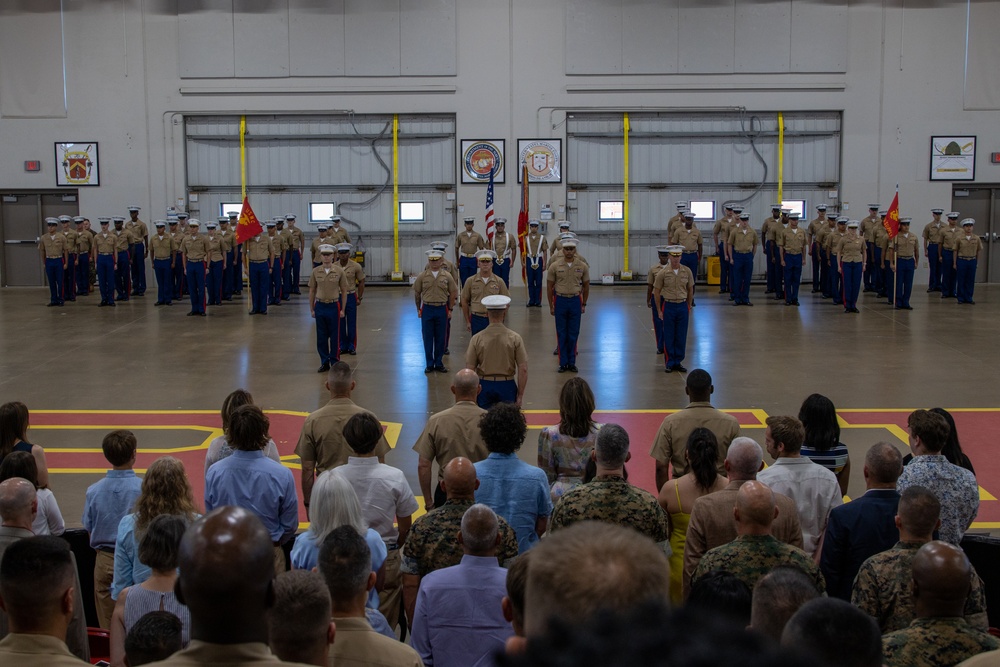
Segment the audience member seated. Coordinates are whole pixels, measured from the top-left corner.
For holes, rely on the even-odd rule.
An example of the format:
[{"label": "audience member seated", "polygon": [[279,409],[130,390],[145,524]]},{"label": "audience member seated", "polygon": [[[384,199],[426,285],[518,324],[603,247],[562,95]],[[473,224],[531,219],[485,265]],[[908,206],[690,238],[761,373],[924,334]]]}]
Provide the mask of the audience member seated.
[{"label": "audience member seated", "polygon": [[559,424],[543,428],[538,437],[538,467],[545,472],[550,486],[550,494],[554,504],[566,492],[582,483],[586,466],[594,447],[600,425],[594,422],[593,415],[596,408],[594,395],[588,383],[582,377],[573,377],[563,385],[559,395]]},{"label": "audience member seated", "polygon": [[972,627],[964,620],[963,615],[974,573],[966,555],[958,546],[942,541],[932,541],[920,547],[913,560],[913,601],[916,618],[906,628],[883,635],[884,664],[888,667],[949,667],[980,653],[1000,649],[1000,639]]},{"label": "audience member seated", "polygon": [[[733,511],[739,489],[744,483],[755,480],[758,472],[763,468],[763,451],[757,442],[747,437],[738,437],[733,440],[727,453],[724,465],[729,482],[724,489],[699,498],[691,505],[691,514],[684,544],[683,588],[686,597],[690,589],[691,579],[700,560],[708,550],[736,540],[737,532]],[[802,534],[795,502],[783,494],[774,493],[777,515],[772,524],[772,533],[775,538],[794,547],[803,548]]]},{"label": "audience member seated", "polygon": [[770,639],[776,644],[781,642],[782,634],[789,619],[807,602],[820,596],[814,582],[800,570],[793,567],[779,566],[760,579],[753,590],[750,629]]},{"label": "audience member seated", "polygon": [[[433,571],[459,564],[463,556],[462,548],[457,539],[463,515],[475,502],[475,492],[479,485],[474,464],[464,457],[456,457],[447,464],[442,483],[447,496],[446,502],[418,519],[414,524],[403,547],[401,555],[401,570],[403,574],[403,597],[407,618],[412,621],[421,578]],[[501,540],[497,555],[500,564],[504,566],[519,554],[515,532],[505,520],[498,518]]]},{"label": "audience member seated", "polygon": [[524,553],[538,542],[547,527],[552,505],[547,478],[543,471],[520,460],[517,455],[527,432],[526,420],[520,407],[512,403],[498,403],[479,419],[480,434],[489,452],[487,459],[474,463],[480,485],[475,494],[477,502],[487,505],[508,522],[516,533],[520,552]]},{"label": "audience member seated", "polygon": [[151,569],[140,561],[138,555],[138,537],[145,533],[151,521],[161,514],[169,514],[181,516],[190,523],[200,516],[183,464],[175,457],[165,456],[152,461],[142,481],[141,492],[135,503],[133,513],[126,515],[118,526],[114,552],[114,575],[111,590],[111,598],[116,600],[122,589],[144,582],[151,574]]},{"label": "audience member seated", "polygon": [[257,515],[268,529],[274,546],[274,565],[276,574],[286,570],[285,556],[282,545],[292,539],[298,527],[298,500],[293,474],[288,468],[265,457],[263,450],[269,438],[269,419],[258,406],[250,404],[236,409],[230,417],[229,442],[235,451],[231,455],[212,466],[206,474],[205,491],[205,508],[208,513],[214,508],[228,505],[243,507]]},{"label": "audience member seated", "polygon": [[801,455],[830,470],[837,478],[841,494],[846,496],[850,479],[851,463],[848,448],[840,440],[840,427],[834,404],[829,398],[820,394],[812,394],[804,400],[797,417],[804,427],[804,440],[801,449]]},{"label": "audience member seated", "polygon": [[900,492],[913,485],[924,486],[933,492],[941,504],[941,523],[939,534],[942,540],[958,545],[977,514],[979,506],[979,491],[975,475],[967,470],[951,463],[940,453],[946,443],[950,430],[946,421],[942,416],[926,410],[916,410],[908,416],[910,446],[915,458],[906,466],[898,481],[897,487]]},{"label": "audience member seated", "polygon": [[891,443],[880,442],[870,448],[866,454],[863,472],[867,490],[865,494],[831,511],[822,545],[820,565],[826,581],[828,595],[850,601],[852,584],[862,564],[869,557],[891,548],[900,538],[895,522],[899,498],[896,483],[902,471],[902,456]]},{"label": "audience member seated", "polygon": [[880,667],[882,663],[882,648],[880,634],[872,619],[849,603],[840,599],[820,597],[806,602],[788,621],[782,634],[782,646],[798,651],[812,659],[807,664],[816,667]]},{"label": "audience member seated", "polygon": [[334,641],[336,628],[331,619],[332,613],[331,599],[324,579],[318,572],[310,570],[294,570],[278,574],[274,582],[274,603],[268,614],[269,626],[269,644],[272,651],[282,660],[322,667],[328,667],[330,648]]},{"label": "audience member seated", "polygon": [[683,455],[689,471],[660,487],[658,502],[667,514],[670,528],[671,599],[677,605],[683,601],[682,590],[684,547],[690,516],[690,509],[697,498],[725,489],[729,480],[717,472],[719,451],[717,438],[708,428],[698,427],[691,432]]},{"label": "audience member seated", "polygon": [[[221,410],[221,418],[223,434],[213,439],[210,443],[206,452],[205,465],[205,471],[206,477],[210,467],[219,461],[230,456],[235,451],[228,441],[232,414],[240,407],[253,404],[253,398],[249,391],[242,389],[236,389],[227,396],[223,403]],[[280,455],[274,440],[269,437],[264,450],[264,455],[280,464]]]},{"label": "audience member seated", "polygon": [[15,451],[4,457],[0,466],[0,482],[12,478],[23,478],[32,483],[36,488],[37,510],[32,526],[32,533],[37,536],[48,535],[61,536],[65,531],[65,524],[55,497],[51,490],[39,487],[37,477],[37,464],[31,453],[22,451]]},{"label": "audience member seated", "polygon": [[658,543],[667,543],[670,533],[667,515],[652,494],[625,481],[622,472],[623,466],[630,458],[628,433],[618,424],[605,424],[599,431],[593,454],[598,467],[598,473],[593,481],[576,487],[562,495],[554,507],[549,530],[553,532],[578,522],[593,520],[614,524],[634,529]]},{"label": "audience member seated", "polygon": [[25,440],[30,421],[28,408],[23,403],[16,401],[0,405],[0,461],[13,451],[24,451],[32,454],[36,461],[39,485],[44,488],[49,488],[49,474],[44,450],[41,446],[29,443]]},{"label": "audience member seated", "polygon": [[[506,571],[499,566],[496,555],[500,537],[497,515],[487,505],[475,504],[463,514],[459,539],[464,554],[460,564],[431,572],[421,581],[412,624],[412,644],[425,664],[437,667],[468,667],[502,649],[513,632],[510,623],[504,618],[502,602],[506,592]],[[488,414],[505,405],[519,409],[512,404],[493,405]],[[484,439],[489,447],[491,443],[484,430]]]},{"label": "audience member seated", "polygon": [[[31,529],[37,506],[35,486],[24,478],[11,478],[0,483],[0,558],[4,555],[6,549],[21,540],[33,537]],[[73,588],[74,596],[68,630],[63,637],[71,653],[84,660],[89,660],[89,645],[80,584],[77,573],[75,557],[70,553],[74,576]],[[6,614],[0,609],[0,639],[8,634],[8,619]]]},{"label": "audience member seated", "polygon": [[247,666],[285,664],[272,654],[268,646],[268,609],[273,605],[274,553],[269,531],[255,514],[243,508],[227,506],[216,509],[194,523],[186,532],[181,542],[179,554],[179,576],[176,587],[178,600],[189,608],[191,622],[190,643],[186,648],[159,662],[151,663],[157,667],[177,667],[241,665]]},{"label": "audience member seated", "polygon": [[772,536],[771,527],[777,512],[773,493],[768,486],[758,481],[744,483],[738,491],[734,514],[737,527],[737,538],[732,542],[709,550],[699,563],[692,578],[692,587],[696,585],[700,577],[713,570],[719,569],[733,574],[742,581],[752,590],[760,578],[779,565],[789,565],[799,568],[813,580],[819,590],[825,590],[824,581],[819,569],[812,559],[801,550],[781,542]]},{"label": "audience member seated", "polygon": [[183,628],[181,620],[175,615],[167,611],[151,611],[142,616],[131,628],[124,642],[125,658],[129,667],[136,667],[158,661],[164,660],[182,649],[182,638]]},{"label": "audience member seated", "polygon": [[811,557],[819,550],[830,511],[844,502],[836,476],[827,469],[802,456],[800,452],[804,437],[804,428],[796,418],[784,416],[773,416],[766,419],[767,427],[765,437],[768,454],[774,459],[774,464],[758,474],[757,479],[771,487],[777,493],[782,493],[795,501],[803,534],[803,550]]},{"label": "audience member seated", "polygon": [[125,667],[125,638],[137,621],[151,611],[167,611],[178,617],[182,623],[182,647],[189,642],[190,618],[188,609],[178,602],[174,591],[177,578],[178,548],[188,524],[178,515],[161,515],[151,522],[139,545],[139,559],[151,568],[152,574],[148,579],[140,584],[122,590],[116,602],[112,618],[110,633],[111,661],[113,667]]},{"label": "audience member seated", "polygon": [[318,570],[326,582],[332,603],[333,621],[336,627],[336,636],[329,658],[329,667],[364,667],[372,664],[381,667],[424,667],[420,657],[412,647],[374,632],[365,617],[365,606],[370,592],[374,587],[376,575],[371,568],[370,550],[365,540],[353,527],[344,525],[335,529],[326,536],[320,549]]},{"label": "audience member seated", "polygon": [[[875,619],[884,634],[908,627],[915,617],[913,590],[913,562],[919,548],[932,540],[934,531],[940,526],[940,503],[934,494],[925,487],[911,486],[902,493],[895,522],[899,533],[899,542],[889,550],[871,557],[863,563],[854,582],[851,602]],[[969,591],[964,608],[964,619],[973,627],[984,631],[988,629],[985,591],[982,581],[973,568]]]},{"label": "audience member seated", "polygon": [[730,622],[737,627],[744,628],[751,623],[752,594],[749,587],[734,575],[720,570],[712,570],[701,577],[693,587],[686,603],[687,608],[700,610],[705,613],[714,615]]},{"label": "audience member seated", "polygon": [[21,667],[52,667],[75,666],[88,664],[71,653],[65,642],[79,594],[74,589],[78,584],[73,557],[66,542],[56,537],[24,537],[7,546],[0,560],[0,606],[9,625],[9,635],[5,628],[0,645],[0,664]]}]

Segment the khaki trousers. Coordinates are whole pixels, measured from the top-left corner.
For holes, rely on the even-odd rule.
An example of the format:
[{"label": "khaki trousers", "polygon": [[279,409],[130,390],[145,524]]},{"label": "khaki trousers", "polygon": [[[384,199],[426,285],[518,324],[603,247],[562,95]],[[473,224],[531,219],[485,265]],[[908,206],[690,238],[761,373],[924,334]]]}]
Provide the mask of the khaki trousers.
[{"label": "khaki trousers", "polygon": [[400,562],[400,549],[389,550],[385,564],[384,587],[379,596],[379,610],[386,618],[391,628],[395,629],[398,625],[402,599]]},{"label": "khaki trousers", "polygon": [[97,550],[94,571],[94,591],[96,611],[100,628],[109,630],[112,615],[115,605],[110,593],[114,571],[114,554]]}]

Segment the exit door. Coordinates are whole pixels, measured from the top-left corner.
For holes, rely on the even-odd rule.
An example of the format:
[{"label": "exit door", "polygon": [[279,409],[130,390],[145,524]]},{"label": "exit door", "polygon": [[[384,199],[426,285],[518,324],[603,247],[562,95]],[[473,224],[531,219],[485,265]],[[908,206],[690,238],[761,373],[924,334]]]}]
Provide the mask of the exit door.
[{"label": "exit door", "polygon": [[976,283],[986,282],[993,283],[1000,282],[1000,204],[1000,187],[981,187],[977,188],[961,187],[953,190],[952,209],[960,213],[959,222],[969,217],[975,220],[974,233],[979,236],[984,246],[980,254],[977,268]]},{"label": "exit door", "polygon": [[65,215],[74,216],[78,214],[77,193],[68,191],[40,192],[8,191],[0,194],[0,238],[3,244],[2,264],[0,264],[0,283],[4,286],[45,286],[45,276],[38,249],[38,241],[44,230],[44,218]]}]

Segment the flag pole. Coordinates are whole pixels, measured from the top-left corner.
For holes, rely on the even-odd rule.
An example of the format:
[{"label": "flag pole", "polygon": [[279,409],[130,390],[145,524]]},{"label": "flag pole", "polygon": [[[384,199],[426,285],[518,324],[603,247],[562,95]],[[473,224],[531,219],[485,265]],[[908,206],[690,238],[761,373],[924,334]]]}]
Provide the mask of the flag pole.
[{"label": "flag pole", "polygon": [[[241,115],[239,133],[240,153],[241,192],[244,204],[247,200],[246,158],[245,140],[246,128],[246,115]],[[249,276],[249,260],[247,251],[241,253],[242,260],[238,277],[241,284],[241,293],[244,275]],[[252,293],[247,298],[247,312],[250,313],[253,308],[253,304]],[[236,239],[236,234],[234,231],[234,242]]]}]

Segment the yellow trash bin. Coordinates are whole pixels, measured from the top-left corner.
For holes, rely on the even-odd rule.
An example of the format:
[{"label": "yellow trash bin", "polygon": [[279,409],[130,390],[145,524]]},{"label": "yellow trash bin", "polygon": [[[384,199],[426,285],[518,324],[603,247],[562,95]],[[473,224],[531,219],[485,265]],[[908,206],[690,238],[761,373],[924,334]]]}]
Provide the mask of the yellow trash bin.
[{"label": "yellow trash bin", "polygon": [[712,285],[719,285],[721,281],[721,277],[720,256],[708,256],[706,259],[706,266],[707,284]]}]

